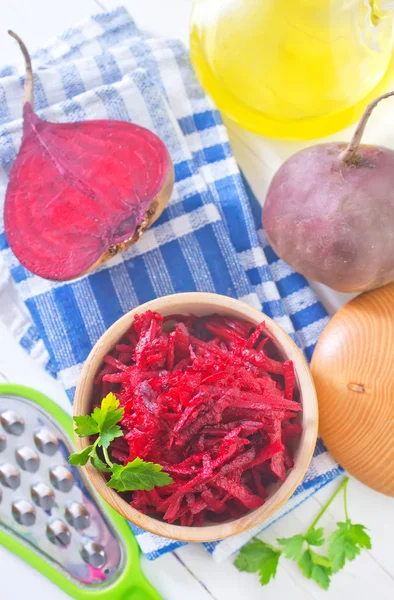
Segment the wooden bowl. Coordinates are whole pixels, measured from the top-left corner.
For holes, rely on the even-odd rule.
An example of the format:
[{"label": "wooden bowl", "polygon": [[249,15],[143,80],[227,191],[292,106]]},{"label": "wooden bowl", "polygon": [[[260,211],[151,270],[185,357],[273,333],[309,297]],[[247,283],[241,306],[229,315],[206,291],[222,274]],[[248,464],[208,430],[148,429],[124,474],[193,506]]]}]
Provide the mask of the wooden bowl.
[{"label": "wooden bowl", "polygon": [[[292,340],[274,321],[257,310],[237,300],[224,296],[208,293],[183,293],[156,299],[140,306],[123,316],[108,329],[95,345],[88,357],[82,370],[77,386],[74,405],[74,415],[86,415],[91,413],[93,386],[94,379],[102,364],[103,357],[111,350],[133,323],[134,315],[142,313],[149,309],[160,313],[164,316],[171,314],[195,314],[199,316],[217,314],[248,320],[256,325],[264,320],[267,328],[275,339],[279,348],[287,358],[293,361],[298,382],[303,409],[301,416],[303,431],[294,459],[295,464],[284,483],[272,494],[263,506],[239,518],[220,524],[208,524],[201,527],[187,527],[170,524],[143,514],[130,506],[116,491],[108,487],[104,475],[90,465],[85,466],[88,475],[97,491],[117,512],[136,525],[155,534],[177,540],[193,542],[203,542],[219,540],[245,531],[263,522],[270,517],[287,501],[301,482],[310,463],[316,443],[318,427],[318,414],[316,393],[308,365],[301,352]],[[76,438],[77,449],[81,450],[88,446],[89,438]]]}]

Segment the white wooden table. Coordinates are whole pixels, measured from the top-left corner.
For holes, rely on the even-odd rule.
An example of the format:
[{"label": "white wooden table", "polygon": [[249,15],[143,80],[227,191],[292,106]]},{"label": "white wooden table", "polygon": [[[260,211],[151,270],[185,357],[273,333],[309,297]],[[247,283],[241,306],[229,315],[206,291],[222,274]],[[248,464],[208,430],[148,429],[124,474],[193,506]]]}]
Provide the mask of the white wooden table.
[{"label": "white wooden table", "polygon": [[[280,600],[288,597],[293,600],[318,599],[347,600],[351,597],[364,600],[374,597],[380,600],[392,600],[394,596],[394,500],[374,492],[352,479],[349,488],[350,515],[352,519],[369,527],[373,542],[373,551],[365,552],[334,578],[329,592],[325,592],[301,576],[296,566],[283,562],[275,581],[263,590],[254,575],[240,574],[233,566],[231,560],[217,566],[202,547],[189,545],[152,563],[142,558],[144,571],[166,600],[237,600],[241,597],[256,600],[262,598]],[[21,35],[31,49],[38,46],[48,38],[95,12],[115,7],[119,2],[114,0],[2,0],[0,4],[0,63],[7,64],[21,60],[18,50],[6,34],[6,29],[13,29]],[[237,158],[260,200],[263,201],[268,181],[282,158],[293,152],[296,145],[270,141],[241,130],[232,124],[228,124],[232,144]],[[18,600],[23,597],[32,600],[66,600],[66,595],[22,561],[0,547],[0,596],[2,600]],[[187,43],[189,17],[192,0],[124,0],[123,2],[141,27],[155,34],[181,38]],[[45,373],[21,350],[5,327],[0,324],[0,369],[11,381],[34,387],[53,398],[69,411],[69,403],[61,387]],[[272,528],[263,537],[268,541],[298,533],[308,526],[338,483],[332,483]],[[317,285],[317,290],[330,311],[338,309],[348,298]],[[329,509],[325,523],[328,528],[343,518],[341,501],[337,500]]]}]

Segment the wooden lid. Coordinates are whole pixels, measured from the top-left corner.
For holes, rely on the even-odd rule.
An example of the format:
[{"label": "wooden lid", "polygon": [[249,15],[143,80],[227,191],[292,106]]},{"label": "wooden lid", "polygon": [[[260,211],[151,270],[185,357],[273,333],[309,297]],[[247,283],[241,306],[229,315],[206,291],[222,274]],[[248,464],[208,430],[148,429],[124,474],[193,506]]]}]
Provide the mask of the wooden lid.
[{"label": "wooden lid", "polygon": [[394,283],[386,286],[358,296],[341,309],[332,319],[323,333],[315,350],[311,366],[318,398],[320,418],[320,432],[330,452],[348,472],[365,484],[378,491],[394,497]]}]

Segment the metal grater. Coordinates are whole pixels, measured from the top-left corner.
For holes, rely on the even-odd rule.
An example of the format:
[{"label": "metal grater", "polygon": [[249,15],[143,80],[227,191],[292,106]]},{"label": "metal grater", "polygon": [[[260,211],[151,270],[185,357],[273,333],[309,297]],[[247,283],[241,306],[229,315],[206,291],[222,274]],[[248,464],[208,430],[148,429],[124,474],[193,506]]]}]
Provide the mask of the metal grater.
[{"label": "metal grater", "polygon": [[[108,509],[104,511],[81,470],[68,464],[68,457],[75,450],[70,439],[71,420],[60,408],[42,394],[21,386],[0,385],[0,532],[2,528],[6,537],[20,542],[19,555],[34,564],[32,553],[52,566],[57,573],[57,583],[76,598],[89,598],[91,593],[116,600],[116,587],[124,598],[125,585],[136,594],[129,597],[147,600],[159,600],[159,596],[141,576],[135,540],[125,521]],[[58,580],[58,573],[64,577],[64,582]],[[0,536],[0,544],[5,540]],[[131,539],[133,546],[130,552]]]}]

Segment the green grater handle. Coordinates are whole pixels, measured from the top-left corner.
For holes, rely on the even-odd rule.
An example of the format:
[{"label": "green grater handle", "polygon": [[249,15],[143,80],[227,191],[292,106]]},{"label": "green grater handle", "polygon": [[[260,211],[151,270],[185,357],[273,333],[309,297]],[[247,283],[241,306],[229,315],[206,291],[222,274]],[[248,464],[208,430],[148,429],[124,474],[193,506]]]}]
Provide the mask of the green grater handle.
[{"label": "green grater handle", "polygon": [[122,593],[118,598],[115,594],[113,597],[113,600],[163,600],[162,598],[146,580],[141,578],[141,580],[136,583],[131,587],[127,590],[122,592]]},{"label": "green grater handle", "polygon": [[[103,589],[88,588],[77,585],[59,570],[55,568],[29,547],[22,544],[0,527],[0,544],[17,555],[47,577],[64,591],[77,600],[164,600],[145,578],[140,567],[139,550],[136,540],[126,520],[117,513],[109,506],[100,502],[100,506],[104,514],[107,514],[122,539],[126,549],[126,558],[123,572],[115,583]],[[40,406],[50,414],[63,428],[71,440],[73,439],[72,419],[56,404],[43,394],[33,389],[24,386],[13,384],[0,384],[0,401],[2,395],[8,395],[20,396],[33,402]]]}]

